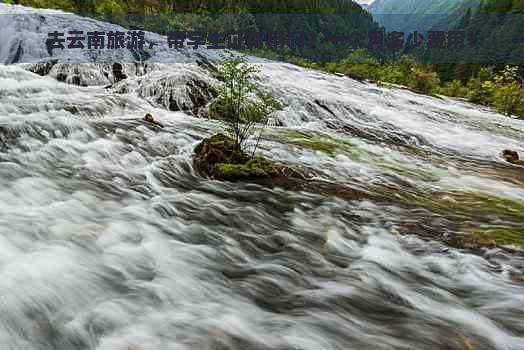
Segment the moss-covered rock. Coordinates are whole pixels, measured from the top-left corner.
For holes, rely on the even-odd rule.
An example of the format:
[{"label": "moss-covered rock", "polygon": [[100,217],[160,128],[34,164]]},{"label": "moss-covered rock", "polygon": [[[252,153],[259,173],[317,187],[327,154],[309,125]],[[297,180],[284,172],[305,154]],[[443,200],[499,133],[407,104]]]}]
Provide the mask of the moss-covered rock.
[{"label": "moss-covered rock", "polygon": [[216,164],[214,171],[216,177],[223,179],[231,180],[240,179],[261,178],[274,177],[279,176],[277,166],[260,156],[254,156],[246,162],[242,164],[220,163]]},{"label": "moss-covered rock", "polygon": [[196,169],[203,175],[218,179],[229,180],[246,180],[278,177],[283,176],[289,176],[299,174],[284,166],[274,163],[261,156],[251,156],[236,148],[235,140],[223,134],[217,134],[205,139],[196,146],[194,152],[194,164]]}]

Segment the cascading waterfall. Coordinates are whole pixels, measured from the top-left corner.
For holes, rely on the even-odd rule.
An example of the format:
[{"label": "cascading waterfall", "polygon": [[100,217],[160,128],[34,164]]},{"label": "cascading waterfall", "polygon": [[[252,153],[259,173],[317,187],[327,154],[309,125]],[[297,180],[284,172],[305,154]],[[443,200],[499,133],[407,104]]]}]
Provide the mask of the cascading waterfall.
[{"label": "cascading waterfall", "polygon": [[[260,152],[273,159],[309,171],[313,177],[359,190],[354,199],[205,179],[193,172],[191,155],[197,142],[224,127],[218,122],[196,117],[206,101],[205,86],[216,84],[206,66],[218,57],[212,50],[171,50],[156,48],[149,62],[122,64],[126,79],[117,82],[105,53],[78,53],[75,64],[60,61],[60,52],[50,58],[43,42],[51,26],[100,28],[108,32],[117,26],[61,13],[0,4],[1,14],[34,13],[30,16],[0,15],[0,25],[4,30],[0,46],[0,57],[4,63],[33,62],[0,66],[0,350],[70,350],[74,349],[125,350],[190,349],[524,349],[524,260],[521,253],[500,248],[472,252],[447,245],[472,225],[501,229],[521,229],[524,222],[524,172],[500,159],[500,151],[506,148],[524,151],[524,122],[507,118],[480,107],[449,99],[440,99],[359,82],[287,64],[252,58],[252,62],[263,64],[259,82],[287,104],[277,117],[284,126],[267,128]],[[155,130],[139,119],[149,110],[166,127]],[[162,63],[162,58],[180,54],[179,64]],[[147,32],[146,40],[160,42],[165,39]]]}]

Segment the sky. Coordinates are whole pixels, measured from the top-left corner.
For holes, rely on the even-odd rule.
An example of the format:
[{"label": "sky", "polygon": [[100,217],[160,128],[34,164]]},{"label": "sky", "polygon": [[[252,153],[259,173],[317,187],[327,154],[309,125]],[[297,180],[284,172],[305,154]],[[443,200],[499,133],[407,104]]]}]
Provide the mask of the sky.
[{"label": "sky", "polygon": [[356,0],[357,3],[364,4],[369,4],[374,1],[372,0]]}]

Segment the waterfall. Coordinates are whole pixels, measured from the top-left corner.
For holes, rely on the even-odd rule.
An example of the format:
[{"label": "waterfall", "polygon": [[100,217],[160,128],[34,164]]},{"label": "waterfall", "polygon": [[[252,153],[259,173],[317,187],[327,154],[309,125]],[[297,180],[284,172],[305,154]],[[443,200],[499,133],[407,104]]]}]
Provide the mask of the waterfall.
[{"label": "waterfall", "polygon": [[[503,148],[524,152],[524,121],[508,118],[476,105],[452,99],[424,96],[254,57],[249,61],[262,67],[257,83],[286,104],[273,125],[265,129],[260,152],[273,160],[306,170],[319,180],[356,190],[353,198],[205,179],[194,172],[191,153],[201,139],[223,129],[223,123],[205,118],[210,86],[218,84],[209,69],[219,58],[214,50],[185,48],[177,51],[156,45],[146,60],[137,62],[131,52],[46,52],[45,38],[52,27],[115,30],[118,26],[59,12],[0,4],[2,34],[0,45],[0,154],[0,350],[67,350],[250,349],[524,349],[524,257],[516,246],[470,249],[456,242],[474,231],[507,230],[524,235],[524,171],[499,157]],[[140,119],[149,111],[166,127],[156,131]],[[147,42],[166,42],[160,35],[146,33]],[[123,62],[115,69],[112,62]]]}]

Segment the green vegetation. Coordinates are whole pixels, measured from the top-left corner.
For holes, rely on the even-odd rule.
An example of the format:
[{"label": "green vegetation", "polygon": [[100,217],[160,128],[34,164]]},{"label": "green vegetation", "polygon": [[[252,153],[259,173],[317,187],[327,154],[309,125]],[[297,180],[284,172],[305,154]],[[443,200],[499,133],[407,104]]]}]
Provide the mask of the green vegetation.
[{"label": "green vegetation", "polygon": [[[259,90],[253,82],[254,75],[258,71],[258,67],[247,63],[247,57],[243,55],[232,55],[224,57],[215,74],[222,83],[217,89],[218,93],[210,108],[210,116],[215,119],[219,119],[225,121],[229,135],[217,134],[202,141],[195,149],[194,164],[201,173],[218,179],[229,180],[239,180],[277,177],[285,167],[277,165],[259,155],[255,155],[261,136],[262,130],[271,114],[282,106],[269,93]],[[251,152],[247,154],[248,140],[255,138],[255,142]]]},{"label": "green vegetation", "polygon": [[260,156],[253,156],[246,162],[242,164],[220,163],[216,163],[214,171],[216,177],[227,180],[245,179],[256,178],[261,178],[277,176],[278,172],[273,164],[266,159]]},{"label": "green vegetation", "polygon": [[255,136],[256,141],[253,151],[253,156],[257,148],[263,128],[267,123],[270,116],[277,110],[282,108],[281,103],[277,101],[267,92],[259,90],[253,82],[254,74],[258,72],[259,67],[247,63],[247,57],[244,55],[232,55],[224,58],[216,73],[216,77],[224,83],[217,87],[218,95],[212,103],[210,109],[210,117],[214,119],[220,119],[226,122],[228,131],[235,141],[235,146],[238,151],[245,151],[249,140]]},{"label": "green vegetation", "polygon": [[306,62],[300,62],[299,65],[306,67],[325,70],[331,73],[343,74],[360,81],[367,81],[379,83],[387,83],[405,86],[418,93],[431,95],[437,93],[441,93],[440,88],[440,80],[438,74],[427,65],[416,64],[414,57],[404,55],[398,58],[398,60],[391,63],[379,63],[368,50],[363,48],[354,51],[346,59],[339,63],[319,64],[309,64]]},{"label": "green vegetation", "polygon": [[516,228],[515,229],[499,228],[479,228],[477,229],[470,230],[466,233],[475,241],[483,245],[514,245],[524,247],[524,230]]},{"label": "green vegetation", "polygon": [[[487,194],[459,191],[447,191],[447,192],[418,195],[406,192],[395,194],[396,200],[409,207],[426,209],[433,217],[441,217],[448,220],[456,226],[456,230],[464,233],[465,237],[469,242],[485,246],[500,245],[515,245],[524,247],[524,231],[521,224],[524,220],[524,201],[511,200]],[[493,226],[493,222],[499,222],[504,223],[504,227]]]},{"label": "green vegetation", "polygon": [[[483,67],[471,78],[464,83],[457,79],[449,81],[443,81],[438,72],[435,65],[425,65],[409,62],[409,58],[403,57],[402,62],[378,64],[366,49],[358,49],[346,60],[352,63],[311,64],[300,62],[300,66],[323,70],[333,73],[344,74],[356,80],[401,85],[406,87],[415,92],[428,95],[438,94],[447,96],[464,98],[470,102],[491,107],[497,111],[508,116],[524,117],[524,89],[519,74],[519,65],[507,65],[499,70],[494,67]],[[361,57],[368,57],[362,61]]]},{"label": "green vegetation", "polygon": [[359,159],[361,154],[348,140],[329,137],[324,135],[320,135],[317,133],[313,133],[291,130],[284,130],[286,131],[281,131],[271,134],[271,138],[277,141],[307,149],[321,152],[329,156],[333,157],[339,154],[344,154],[355,160]]},{"label": "green vegetation", "polygon": [[428,208],[431,212],[441,214],[448,217],[454,217],[460,222],[466,222],[472,220],[477,220],[480,222],[490,216],[494,216],[507,221],[518,223],[524,221],[524,202],[511,200],[485,194],[459,191],[449,192],[439,194],[434,194],[430,197],[414,197],[403,193],[403,199],[408,203],[416,204],[418,206]]}]

